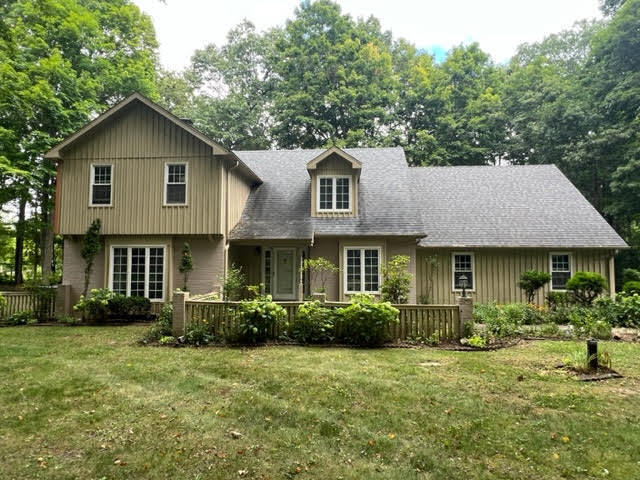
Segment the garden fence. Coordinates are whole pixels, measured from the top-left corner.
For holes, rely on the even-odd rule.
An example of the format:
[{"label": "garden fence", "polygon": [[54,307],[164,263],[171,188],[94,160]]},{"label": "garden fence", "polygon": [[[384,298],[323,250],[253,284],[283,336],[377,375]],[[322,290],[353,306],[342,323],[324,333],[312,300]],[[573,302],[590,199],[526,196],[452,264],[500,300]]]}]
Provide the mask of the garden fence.
[{"label": "garden fence", "polygon": [[38,295],[34,293],[25,291],[0,292],[0,295],[6,299],[8,305],[4,306],[0,305],[0,322],[6,321],[9,317],[15,313],[26,311],[33,313],[35,317],[44,320],[54,318],[55,314],[55,295],[49,296]]}]

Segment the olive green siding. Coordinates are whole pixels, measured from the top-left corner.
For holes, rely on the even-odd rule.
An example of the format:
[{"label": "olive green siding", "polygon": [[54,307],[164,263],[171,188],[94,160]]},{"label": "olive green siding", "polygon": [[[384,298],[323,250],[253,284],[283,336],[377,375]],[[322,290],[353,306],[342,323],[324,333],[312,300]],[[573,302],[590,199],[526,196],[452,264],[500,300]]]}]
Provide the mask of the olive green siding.
[{"label": "olive green siding", "polygon": [[[416,276],[418,299],[436,304],[453,303],[460,293],[452,290],[452,252],[469,252],[474,254],[474,290],[471,294],[476,302],[483,303],[493,301],[503,303],[527,301],[526,297],[517,285],[521,273],[532,269],[550,272],[550,252],[570,253],[572,274],[578,271],[588,271],[600,273],[606,278],[610,278],[609,261],[613,252],[606,250],[528,249],[433,249],[419,248],[417,254]],[[548,285],[536,295],[535,302],[541,305],[550,286]]]},{"label": "olive green siding", "polygon": [[[103,234],[224,234],[224,207],[222,182],[224,167],[222,158],[213,156],[210,147],[164,117],[144,105],[135,103],[64,151],[60,167],[59,230],[61,234],[82,234],[94,218],[101,218]],[[188,162],[187,206],[164,206],[165,163]],[[90,207],[90,168],[92,164],[113,164],[112,181],[112,207]]]},{"label": "olive green siding", "polygon": [[227,216],[225,220],[227,225],[226,231],[227,235],[235,226],[238,222],[240,218],[251,191],[251,185],[247,179],[242,174],[237,172],[237,170],[232,169],[228,172],[227,191]]},{"label": "olive green siding", "polygon": [[[320,162],[314,170],[311,170],[311,215],[317,217],[353,217],[358,215],[358,176],[355,170],[348,161],[335,154],[333,154]],[[318,177],[326,175],[342,175],[351,177],[350,200],[351,212],[318,212],[317,195],[317,187]]]}]

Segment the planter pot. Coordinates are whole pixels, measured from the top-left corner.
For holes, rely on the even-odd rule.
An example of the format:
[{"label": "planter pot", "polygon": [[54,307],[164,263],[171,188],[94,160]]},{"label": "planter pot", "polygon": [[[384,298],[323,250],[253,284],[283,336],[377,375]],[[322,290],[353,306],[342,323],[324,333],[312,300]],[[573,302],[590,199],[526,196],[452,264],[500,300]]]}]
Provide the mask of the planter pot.
[{"label": "planter pot", "polygon": [[322,292],[316,292],[312,293],[312,299],[315,301],[320,301],[321,303],[325,303],[326,301],[326,297],[327,297],[326,293]]}]

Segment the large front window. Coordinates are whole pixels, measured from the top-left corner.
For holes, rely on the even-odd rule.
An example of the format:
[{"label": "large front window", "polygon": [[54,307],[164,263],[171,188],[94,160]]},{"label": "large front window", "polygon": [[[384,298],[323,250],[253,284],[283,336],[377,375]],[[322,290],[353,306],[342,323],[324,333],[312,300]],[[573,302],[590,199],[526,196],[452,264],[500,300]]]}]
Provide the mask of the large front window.
[{"label": "large front window", "polygon": [[474,290],[474,261],[473,254],[469,253],[455,253],[452,257],[453,281],[453,290],[462,290],[463,288],[470,290]]},{"label": "large front window", "polygon": [[164,246],[114,246],[111,250],[111,264],[110,289],[116,293],[131,296],[143,296],[153,300],[163,300],[164,294],[165,264],[164,265],[165,250]]},{"label": "large front window", "polygon": [[551,290],[565,290],[567,282],[571,276],[571,268],[570,255],[567,253],[559,253],[555,254],[551,254]]},{"label": "large front window", "polygon": [[350,177],[346,176],[330,177],[326,176],[318,177],[318,211],[350,211]]},{"label": "large front window", "polygon": [[350,247],[345,249],[345,293],[379,293],[380,271],[380,248],[375,247],[371,248]]}]

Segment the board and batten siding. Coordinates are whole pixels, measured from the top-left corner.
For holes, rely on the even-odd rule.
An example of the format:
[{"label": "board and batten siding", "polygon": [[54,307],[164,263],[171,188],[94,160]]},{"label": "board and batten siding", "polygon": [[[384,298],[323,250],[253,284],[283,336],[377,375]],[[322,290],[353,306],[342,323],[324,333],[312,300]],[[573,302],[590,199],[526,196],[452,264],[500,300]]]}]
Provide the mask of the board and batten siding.
[{"label": "board and batten siding", "polygon": [[[474,291],[470,293],[476,302],[483,303],[494,301],[499,303],[526,302],[526,296],[517,285],[521,273],[527,270],[537,270],[550,272],[550,252],[565,252],[571,254],[572,272],[583,271],[596,272],[609,279],[609,260],[613,252],[606,250],[580,249],[463,249],[433,249],[419,248],[417,254],[416,277],[418,300],[428,299],[429,303],[443,304],[454,303],[460,292],[454,292],[452,288],[452,254],[456,252],[465,253],[469,252],[474,254],[474,272],[475,280]],[[550,284],[538,292],[534,301],[539,305],[544,304],[546,294],[550,288]]]},{"label": "board and batten siding", "polygon": [[[311,174],[311,216],[328,218],[337,217],[357,217],[358,213],[358,196],[359,184],[356,172],[348,161],[335,154],[333,154],[320,162]],[[317,178],[320,176],[351,176],[350,201],[351,211],[347,212],[318,212],[318,207]]]},{"label": "board and batten siding", "polygon": [[[223,159],[213,156],[212,148],[161,115],[141,104],[136,102],[64,152],[59,168],[61,183],[59,187],[59,234],[83,234],[93,219],[101,218],[103,234],[224,234],[224,208],[222,183],[224,170]],[[187,206],[164,206],[165,163],[188,162]],[[92,164],[112,164],[112,206],[90,207],[90,170]]]}]

